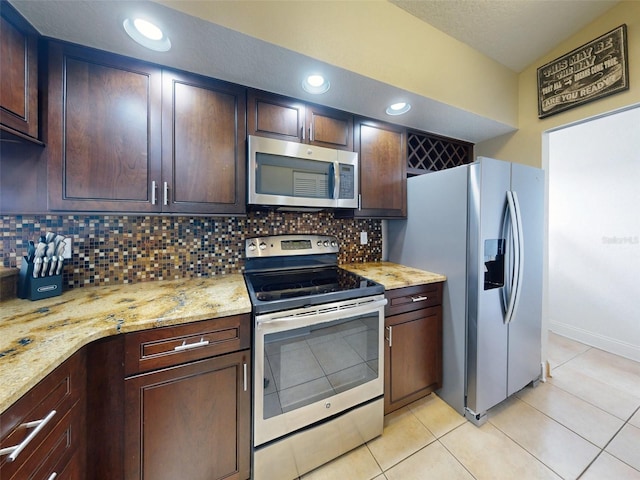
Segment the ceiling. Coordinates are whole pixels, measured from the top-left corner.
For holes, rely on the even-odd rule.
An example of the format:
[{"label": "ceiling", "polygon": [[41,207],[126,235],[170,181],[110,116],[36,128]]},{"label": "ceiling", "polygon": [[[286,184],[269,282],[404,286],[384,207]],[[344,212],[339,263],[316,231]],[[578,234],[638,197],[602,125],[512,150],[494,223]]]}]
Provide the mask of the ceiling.
[{"label": "ceiling", "polygon": [[619,2],[615,0],[388,0],[392,3],[429,24],[481,52],[516,72],[520,72],[565,40],[570,37]]},{"label": "ceiling", "polygon": [[[11,4],[44,36],[72,42],[243,85],[318,103],[375,119],[390,121],[383,113],[390,99],[409,98],[412,108],[407,114],[393,118],[393,123],[475,143],[514,131],[513,126],[437,101],[326,63],[153,2],[129,0],[10,0]],[[391,0],[394,4],[502,63],[517,72],[547,52],[561,41],[570,36],[617,2],[597,0],[423,0],[417,1]],[[167,53],[152,52],[132,42],[121,27],[124,19],[140,8],[155,18],[161,18],[173,41],[172,49]],[[300,81],[304,73],[316,68],[320,64],[332,82],[333,87],[319,98],[302,91]]]}]

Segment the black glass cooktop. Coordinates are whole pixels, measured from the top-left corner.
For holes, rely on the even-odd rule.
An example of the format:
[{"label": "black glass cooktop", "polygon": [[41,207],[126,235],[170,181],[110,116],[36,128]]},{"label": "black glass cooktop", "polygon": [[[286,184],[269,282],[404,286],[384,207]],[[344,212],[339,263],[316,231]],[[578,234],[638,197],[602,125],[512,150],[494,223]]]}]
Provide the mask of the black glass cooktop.
[{"label": "black glass cooktop", "polygon": [[252,273],[244,274],[254,306],[257,312],[275,311],[303,306],[342,300],[383,293],[384,289],[380,284],[338,267],[323,267],[286,271],[279,271]]}]

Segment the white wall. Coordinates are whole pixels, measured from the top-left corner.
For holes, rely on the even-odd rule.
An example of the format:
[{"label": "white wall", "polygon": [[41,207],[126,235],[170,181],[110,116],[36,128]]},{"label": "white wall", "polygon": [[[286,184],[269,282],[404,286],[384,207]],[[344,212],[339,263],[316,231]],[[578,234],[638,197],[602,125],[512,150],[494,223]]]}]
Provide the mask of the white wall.
[{"label": "white wall", "polygon": [[636,107],[551,132],[548,138],[549,219],[548,258],[548,304],[549,328],[558,333],[610,352],[640,361],[640,108]]}]

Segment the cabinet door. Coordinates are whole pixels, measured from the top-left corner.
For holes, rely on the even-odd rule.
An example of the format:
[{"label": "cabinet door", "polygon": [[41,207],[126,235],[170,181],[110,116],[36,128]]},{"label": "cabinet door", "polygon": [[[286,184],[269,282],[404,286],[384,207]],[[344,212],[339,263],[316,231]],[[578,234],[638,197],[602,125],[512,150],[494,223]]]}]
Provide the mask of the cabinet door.
[{"label": "cabinet door", "polygon": [[125,211],[160,212],[160,206],[156,200],[152,182],[160,180],[161,75],[157,68],[148,64],[106,53],[52,42],[49,59],[48,127],[46,140],[49,146],[49,208],[53,210],[94,211]]},{"label": "cabinet door", "polygon": [[198,76],[163,71],[163,158],[162,193],[163,211],[218,214],[245,213],[246,113],[245,89]]},{"label": "cabinet door", "polygon": [[250,439],[250,394],[249,383],[250,350],[241,351],[137,376],[125,380],[126,411],[125,416],[125,479],[170,480],[181,478],[193,480],[236,479],[249,479]]},{"label": "cabinet door", "polygon": [[301,102],[289,98],[249,89],[248,96],[248,115],[247,122],[249,135],[254,135],[280,139],[290,141],[301,142],[306,139],[305,128],[305,105]]},{"label": "cabinet door", "polygon": [[31,27],[13,8],[8,2],[2,1],[2,15],[0,19],[0,69],[3,73],[0,77],[0,124],[4,130],[14,133],[21,133],[34,139],[38,137],[38,79],[37,36]]},{"label": "cabinet door", "polygon": [[353,151],[353,118],[351,114],[344,112],[314,105],[307,107],[306,112],[308,138],[310,144],[331,148]]},{"label": "cabinet door", "polygon": [[360,190],[361,194],[360,209],[353,214],[359,217],[392,218],[406,217],[406,131],[399,127],[378,122],[360,121],[356,129],[356,150],[359,154],[360,170]]},{"label": "cabinet door", "polygon": [[422,397],[441,387],[442,379],[442,318],[441,307],[437,306],[393,316],[386,319],[385,332],[387,339],[385,343],[385,414],[397,409]]}]

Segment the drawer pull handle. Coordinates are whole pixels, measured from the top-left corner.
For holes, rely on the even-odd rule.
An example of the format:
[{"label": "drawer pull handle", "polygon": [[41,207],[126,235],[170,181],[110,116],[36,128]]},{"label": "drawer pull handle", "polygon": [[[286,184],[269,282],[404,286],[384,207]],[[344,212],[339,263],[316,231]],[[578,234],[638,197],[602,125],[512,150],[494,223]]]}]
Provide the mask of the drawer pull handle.
[{"label": "drawer pull handle", "polygon": [[57,477],[57,473],[55,472],[53,472],[48,478],[47,480],[53,480]]},{"label": "drawer pull handle", "polygon": [[4,448],[0,450],[0,456],[5,455],[9,455],[6,460],[8,462],[14,462],[25,447],[26,448],[33,439],[50,421],[57,412],[53,409],[45,418],[38,420],[22,424],[21,427],[28,428],[35,428],[20,444],[13,446]]},{"label": "drawer pull handle", "polygon": [[208,345],[209,341],[203,339],[205,338],[201,337],[200,341],[195,343],[187,344],[185,339],[181,345],[174,347],[175,352],[176,351],[182,351]]},{"label": "drawer pull handle", "polygon": [[389,342],[389,346],[391,349],[392,345],[392,328],[393,327],[389,326],[385,328],[387,329],[389,334],[387,339],[385,339]]},{"label": "drawer pull handle", "polygon": [[429,300],[427,296],[417,296],[415,297],[411,297],[412,302],[417,302]]}]

